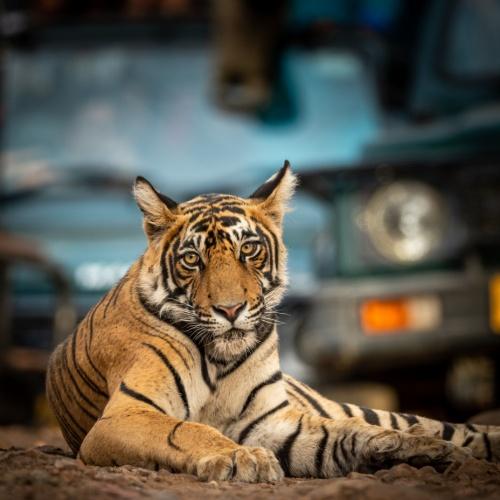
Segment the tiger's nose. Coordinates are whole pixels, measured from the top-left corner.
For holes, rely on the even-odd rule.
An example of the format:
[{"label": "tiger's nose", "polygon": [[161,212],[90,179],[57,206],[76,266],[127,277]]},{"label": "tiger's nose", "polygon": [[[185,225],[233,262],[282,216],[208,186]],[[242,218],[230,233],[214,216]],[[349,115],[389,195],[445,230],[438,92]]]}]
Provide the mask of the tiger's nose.
[{"label": "tiger's nose", "polygon": [[235,321],[244,308],[247,302],[242,302],[237,304],[231,305],[220,305],[212,306],[215,312],[223,316],[230,321],[233,322]]}]

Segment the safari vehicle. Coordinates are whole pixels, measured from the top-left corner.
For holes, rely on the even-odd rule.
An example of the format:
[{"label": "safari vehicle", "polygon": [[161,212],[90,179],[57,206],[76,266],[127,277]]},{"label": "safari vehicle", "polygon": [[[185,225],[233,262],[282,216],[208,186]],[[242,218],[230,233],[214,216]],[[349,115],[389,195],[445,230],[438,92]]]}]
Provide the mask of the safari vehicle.
[{"label": "safari vehicle", "polygon": [[316,261],[318,272],[324,278],[322,287],[315,295],[307,321],[303,325],[298,341],[299,351],[305,359],[319,369],[323,379],[384,371],[404,366],[414,369],[462,356],[485,355],[498,362],[500,348],[500,156],[481,158],[475,155],[471,158],[434,161],[412,161],[361,166],[356,169],[340,169],[309,172],[302,176],[303,187],[325,200],[331,208],[331,225],[318,241]]},{"label": "safari vehicle", "polygon": [[467,409],[498,405],[500,393],[500,180],[500,96],[498,84],[500,80],[499,38],[500,2],[435,2],[422,23],[414,58],[400,64],[411,64],[414,77],[398,88],[397,99],[382,101],[401,117],[365,149],[363,160],[357,167],[311,169],[302,175],[303,188],[325,201],[330,209],[330,223],[318,241],[316,260],[318,275],[325,278],[296,342],[302,357],[316,368],[320,380],[328,381],[366,376],[399,385],[402,401],[415,397],[415,392],[408,393],[408,378],[427,380],[426,397],[435,391]]}]

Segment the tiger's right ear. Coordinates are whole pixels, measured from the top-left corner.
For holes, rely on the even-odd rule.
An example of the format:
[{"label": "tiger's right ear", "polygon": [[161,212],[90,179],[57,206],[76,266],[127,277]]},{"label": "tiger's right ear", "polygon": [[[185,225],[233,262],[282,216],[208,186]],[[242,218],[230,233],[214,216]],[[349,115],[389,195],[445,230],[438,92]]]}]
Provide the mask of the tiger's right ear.
[{"label": "tiger's right ear", "polygon": [[143,225],[146,235],[150,241],[153,240],[175,221],[176,217],[177,204],[175,201],[160,193],[153,187],[151,183],[144,178],[139,176],[134,183],[133,192],[136,201],[144,216]]}]

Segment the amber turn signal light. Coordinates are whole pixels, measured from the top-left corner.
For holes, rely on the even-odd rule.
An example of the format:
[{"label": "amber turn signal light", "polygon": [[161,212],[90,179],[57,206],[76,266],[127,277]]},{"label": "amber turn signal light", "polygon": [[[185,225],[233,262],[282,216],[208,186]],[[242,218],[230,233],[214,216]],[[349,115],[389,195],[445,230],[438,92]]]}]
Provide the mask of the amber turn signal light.
[{"label": "amber turn signal light", "polygon": [[432,295],[422,295],[418,296],[399,298],[369,299],[362,302],[360,306],[360,318],[362,329],[366,335],[384,335],[400,333],[407,331],[427,331],[438,327],[441,323],[442,317],[441,302],[438,296]]}]

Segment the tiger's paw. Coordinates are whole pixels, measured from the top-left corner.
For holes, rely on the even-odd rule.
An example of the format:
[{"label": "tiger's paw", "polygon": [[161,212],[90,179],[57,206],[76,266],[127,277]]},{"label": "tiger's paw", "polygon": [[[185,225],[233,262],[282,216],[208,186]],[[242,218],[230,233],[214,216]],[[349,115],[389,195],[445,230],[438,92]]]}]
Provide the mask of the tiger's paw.
[{"label": "tiger's paw", "polygon": [[470,450],[458,447],[450,442],[428,436],[403,433],[392,433],[382,436],[377,444],[373,443],[376,447],[375,452],[371,458],[376,461],[387,465],[405,462],[416,467],[422,467],[426,465],[434,466],[438,470],[443,471],[451,464],[455,462],[461,463],[471,456]]},{"label": "tiger's paw", "polygon": [[217,454],[207,455],[199,460],[196,467],[196,474],[202,481],[224,481],[229,480],[247,482],[275,482],[283,480],[284,474],[278,461],[273,453],[269,450],[262,448],[241,446],[234,450]]}]

